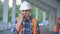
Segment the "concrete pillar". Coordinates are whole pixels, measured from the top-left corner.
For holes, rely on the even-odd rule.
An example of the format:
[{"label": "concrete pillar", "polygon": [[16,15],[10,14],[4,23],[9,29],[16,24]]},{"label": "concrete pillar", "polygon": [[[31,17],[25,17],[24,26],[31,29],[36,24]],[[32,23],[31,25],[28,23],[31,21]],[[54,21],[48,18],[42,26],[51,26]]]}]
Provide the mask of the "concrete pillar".
[{"label": "concrete pillar", "polygon": [[43,16],[43,22],[45,22],[46,18],[46,11],[44,11]]},{"label": "concrete pillar", "polygon": [[50,10],[52,11],[49,11],[49,24],[48,28],[49,26],[49,31],[54,31],[54,26],[56,15],[56,10],[54,11]]},{"label": "concrete pillar", "polygon": [[1,5],[1,0],[0,1],[0,7]]},{"label": "concrete pillar", "polygon": [[1,0],[0,1],[0,9],[1,7]]},{"label": "concrete pillar", "polygon": [[38,21],[38,8],[36,8],[36,18]]},{"label": "concrete pillar", "polygon": [[3,17],[3,23],[8,23],[8,8],[9,0],[4,0],[4,6]]},{"label": "concrete pillar", "polygon": [[14,22],[16,14],[16,0],[13,0],[13,4],[12,11],[12,24]]},{"label": "concrete pillar", "polygon": [[60,19],[60,2],[58,6],[57,4],[57,17],[59,17]]}]

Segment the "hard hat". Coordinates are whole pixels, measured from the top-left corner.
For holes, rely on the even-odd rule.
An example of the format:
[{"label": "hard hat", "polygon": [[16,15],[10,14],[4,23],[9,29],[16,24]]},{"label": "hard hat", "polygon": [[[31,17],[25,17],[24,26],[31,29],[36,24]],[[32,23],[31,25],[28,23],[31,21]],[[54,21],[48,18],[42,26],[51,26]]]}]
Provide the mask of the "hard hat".
[{"label": "hard hat", "polygon": [[20,10],[26,10],[31,9],[31,6],[29,2],[25,1],[24,0],[20,7]]}]

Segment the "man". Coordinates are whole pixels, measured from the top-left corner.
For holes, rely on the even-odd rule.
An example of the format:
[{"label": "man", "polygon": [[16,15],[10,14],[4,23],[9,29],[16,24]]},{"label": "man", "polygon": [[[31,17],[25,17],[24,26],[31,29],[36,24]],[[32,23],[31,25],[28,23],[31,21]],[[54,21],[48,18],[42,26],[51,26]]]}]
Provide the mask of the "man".
[{"label": "man", "polygon": [[31,10],[31,6],[29,2],[25,1],[21,4],[20,11],[20,13],[18,18],[15,20],[17,21],[16,28],[19,33],[20,34],[40,34],[40,31],[39,26],[37,20],[33,18],[30,16]]},{"label": "man", "polygon": [[54,24],[54,34],[58,34],[59,30],[59,26],[58,28],[59,24],[59,18],[57,16],[56,21]]}]

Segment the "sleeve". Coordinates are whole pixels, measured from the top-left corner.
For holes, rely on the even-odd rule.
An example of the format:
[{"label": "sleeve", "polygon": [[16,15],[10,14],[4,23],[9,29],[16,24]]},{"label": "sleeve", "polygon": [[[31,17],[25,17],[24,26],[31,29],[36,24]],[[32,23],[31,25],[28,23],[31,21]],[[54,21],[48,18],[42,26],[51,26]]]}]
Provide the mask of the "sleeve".
[{"label": "sleeve", "polygon": [[40,34],[40,29],[37,21],[37,34]]},{"label": "sleeve", "polygon": [[15,19],[14,22],[12,24],[11,32],[14,33],[16,33],[16,25],[17,21]]}]

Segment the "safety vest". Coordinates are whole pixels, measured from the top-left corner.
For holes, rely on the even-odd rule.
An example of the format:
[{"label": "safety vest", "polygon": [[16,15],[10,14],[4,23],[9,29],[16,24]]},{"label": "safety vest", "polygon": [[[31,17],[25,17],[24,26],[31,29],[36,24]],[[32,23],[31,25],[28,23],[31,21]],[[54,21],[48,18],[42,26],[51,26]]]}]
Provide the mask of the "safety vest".
[{"label": "safety vest", "polygon": [[[33,17],[32,19],[33,29],[33,34],[36,34],[37,32],[36,21]],[[19,30],[20,33],[22,34],[22,25],[21,23]]]},{"label": "safety vest", "polygon": [[54,32],[58,32],[58,30],[55,23],[54,25]]}]

